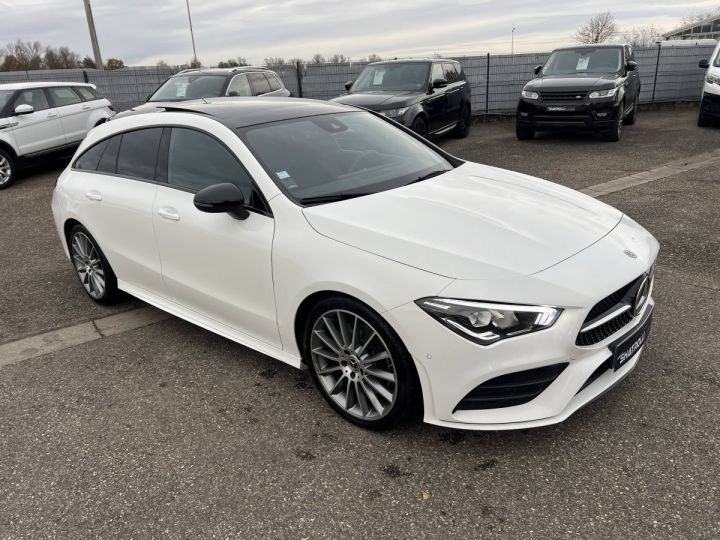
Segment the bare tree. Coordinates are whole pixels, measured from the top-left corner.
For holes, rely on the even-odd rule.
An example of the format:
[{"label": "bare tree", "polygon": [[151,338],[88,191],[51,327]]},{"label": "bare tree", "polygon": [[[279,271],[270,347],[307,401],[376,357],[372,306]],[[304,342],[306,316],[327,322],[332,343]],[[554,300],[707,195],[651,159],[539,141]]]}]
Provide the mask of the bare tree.
[{"label": "bare tree", "polygon": [[382,60],[382,58],[378,55],[374,53],[373,53],[369,55],[368,54],[367,61],[370,62],[377,62]]},{"label": "bare tree", "polygon": [[715,8],[710,10],[699,12],[695,12],[683,17],[680,27],[685,26],[706,20],[712,18],[716,16],[720,16],[720,5]]},{"label": "bare tree", "polygon": [[8,44],[3,52],[4,56],[13,56],[15,65],[21,70],[35,70],[43,68],[43,59],[42,55],[43,47],[39,41],[30,42],[30,41],[25,42],[18,40],[17,42]]},{"label": "bare tree", "polygon": [[319,53],[315,53],[309,62],[317,64],[325,63],[326,61],[325,57],[321,54]]},{"label": "bare tree", "polygon": [[264,59],[264,61],[265,65],[272,66],[282,66],[286,65],[287,62],[284,58],[280,57],[268,57]]},{"label": "bare tree", "polygon": [[107,70],[114,70],[121,69],[125,67],[123,60],[115,58],[108,58],[106,62],[106,66],[105,66]]},{"label": "bare tree", "polygon": [[660,30],[653,25],[638,25],[626,29],[621,32],[622,41],[630,45],[634,48],[652,47],[661,39],[660,34]]},{"label": "bare tree", "polygon": [[349,62],[349,58],[345,56],[346,55],[340,53],[336,53],[331,56],[327,59],[328,62],[335,63],[345,63]]},{"label": "bare tree", "polygon": [[574,36],[575,41],[579,43],[593,44],[607,42],[617,31],[617,27],[614,16],[610,11],[594,15],[578,28]]},{"label": "bare tree", "polygon": [[168,66],[167,62],[162,59],[161,59],[157,61],[156,66],[159,67],[164,68],[168,67]]},{"label": "bare tree", "polygon": [[82,60],[81,63],[81,67],[87,69],[96,69],[97,67],[95,61],[90,57],[86,55]]}]

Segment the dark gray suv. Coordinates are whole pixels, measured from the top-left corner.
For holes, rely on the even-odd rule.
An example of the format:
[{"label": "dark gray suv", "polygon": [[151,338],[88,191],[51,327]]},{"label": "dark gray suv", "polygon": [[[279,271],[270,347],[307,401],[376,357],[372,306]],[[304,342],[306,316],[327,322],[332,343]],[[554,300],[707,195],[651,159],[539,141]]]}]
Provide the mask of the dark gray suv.
[{"label": "dark gray suv", "polygon": [[452,132],[455,136],[465,137],[469,134],[471,114],[471,89],[460,64],[456,61],[445,59],[427,60],[399,60],[371,63],[362,71],[357,80],[346,83],[347,93],[332,100],[373,110],[410,128],[424,137],[441,135]]}]

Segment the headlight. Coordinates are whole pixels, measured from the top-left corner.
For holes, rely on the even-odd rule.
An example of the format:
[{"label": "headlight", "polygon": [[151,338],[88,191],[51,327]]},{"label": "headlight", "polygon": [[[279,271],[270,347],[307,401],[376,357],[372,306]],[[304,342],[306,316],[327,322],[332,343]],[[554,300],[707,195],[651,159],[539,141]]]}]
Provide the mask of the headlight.
[{"label": "headlight", "polygon": [[378,112],[387,117],[392,118],[396,118],[404,115],[410,107],[403,107],[405,108],[389,109]]},{"label": "headlight", "polygon": [[613,87],[615,88],[594,91],[589,94],[589,98],[591,99],[606,98],[615,96],[617,92],[619,87]]},{"label": "headlight", "polygon": [[528,99],[537,100],[539,96],[537,92],[536,92],[524,90],[522,92],[522,97]]},{"label": "headlight", "polygon": [[708,73],[706,76],[706,81],[711,84],[713,84],[720,85],[720,77],[716,75],[710,74]]},{"label": "headlight", "polygon": [[429,297],[417,300],[415,304],[447,327],[465,338],[482,345],[488,345],[501,340],[552,327],[562,311],[560,308],[541,306],[526,306],[480,302],[454,299]]}]

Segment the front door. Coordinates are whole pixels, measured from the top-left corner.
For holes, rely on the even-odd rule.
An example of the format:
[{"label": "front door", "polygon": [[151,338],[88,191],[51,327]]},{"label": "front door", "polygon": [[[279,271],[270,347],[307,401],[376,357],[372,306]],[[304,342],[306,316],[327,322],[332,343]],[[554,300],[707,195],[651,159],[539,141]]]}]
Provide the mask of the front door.
[{"label": "front door", "polygon": [[[281,347],[276,318],[272,273],[271,253],[274,230],[274,219],[262,211],[253,209],[255,197],[251,178],[231,151],[216,138],[204,132],[185,128],[172,128],[167,151],[167,183],[159,183],[153,211],[154,228],[159,250],[167,296],[173,302],[233,329],[276,347]],[[250,211],[248,219],[240,220],[228,214],[212,214],[199,211],[192,203],[196,192],[208,186],[227,182],[234,183],[242,190]]]},{"label": "front door", "polygon": [[17,106],[25,104],[33,107],[33,112],[28,114],[11,116],[11,123],[18,123],[13,129],[13,135],[20,155],[26,155],[53,149],[66,144],[66,138],[57,108],[51,107],[44,89],[40,88],[20,90],[11,107],[11,115]]}]

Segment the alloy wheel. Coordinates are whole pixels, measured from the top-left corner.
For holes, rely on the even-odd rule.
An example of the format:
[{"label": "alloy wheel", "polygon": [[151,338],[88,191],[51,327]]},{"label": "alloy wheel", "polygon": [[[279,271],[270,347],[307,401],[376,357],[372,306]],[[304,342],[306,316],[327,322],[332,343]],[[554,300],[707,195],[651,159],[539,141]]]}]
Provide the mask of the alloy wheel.
[{"label": "alloy wheel", "polygon": [[0,155],[0,185],[4,185],[10,181],[12,176],[12,169],[10,164],[8,160],[4,156]]},{"label": "alloy wheel", "polygon": [[77,232],[72,238],[71,248],[72,250],[72,259],[74,266],[82,284],[89,295],[96,300],[102,298],[105,293],[106,287],[105,271],[103,270],[99,251],[88,236],[82,232]]},{"label": "alloy wheel", "polygon": [[347,310],[335,309],[324,313],[316,320],[312,330],[310,343],[312,362],[322,390],[343,410],[351,416],[363,420],[377,420],[387,415],[392,409],[397,397],[398,386],[395,365],[389,349],[376,329],[363,318]]}]

